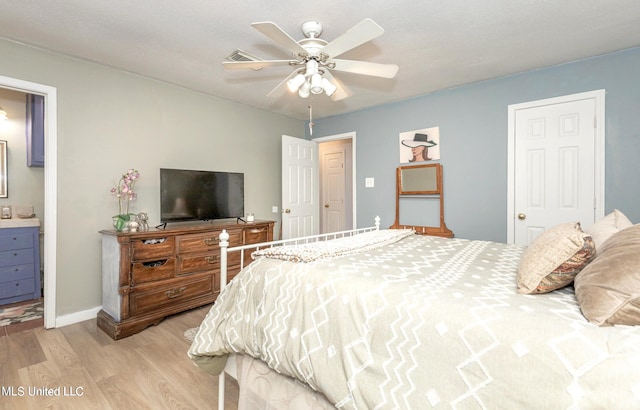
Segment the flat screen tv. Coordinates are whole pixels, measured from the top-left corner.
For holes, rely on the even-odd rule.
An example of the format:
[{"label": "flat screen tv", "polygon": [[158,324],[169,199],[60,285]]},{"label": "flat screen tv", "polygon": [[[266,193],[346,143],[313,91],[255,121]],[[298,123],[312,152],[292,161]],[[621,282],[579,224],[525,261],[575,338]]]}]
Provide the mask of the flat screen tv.
[{"label": "flat screen tv", "polygon": [[239,173],[160,168],[161,210],[161,223],[188,221],[203,221],[227,218],[241,218],[244,214],[244,173]]}]

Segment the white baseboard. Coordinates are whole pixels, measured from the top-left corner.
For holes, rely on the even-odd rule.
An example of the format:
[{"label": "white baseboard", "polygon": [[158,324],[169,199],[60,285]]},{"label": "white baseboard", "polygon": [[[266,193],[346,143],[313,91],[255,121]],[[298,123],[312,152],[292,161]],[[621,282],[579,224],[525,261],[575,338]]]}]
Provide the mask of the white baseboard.
[{"label": "white baseboard", "polygon": [[55,324],[56,328],[62,327],[76,323],[96,318],[98,313],[102,308],[102,306],[98,306],[93,308],[82,311],[77,312],[56,317]]}]

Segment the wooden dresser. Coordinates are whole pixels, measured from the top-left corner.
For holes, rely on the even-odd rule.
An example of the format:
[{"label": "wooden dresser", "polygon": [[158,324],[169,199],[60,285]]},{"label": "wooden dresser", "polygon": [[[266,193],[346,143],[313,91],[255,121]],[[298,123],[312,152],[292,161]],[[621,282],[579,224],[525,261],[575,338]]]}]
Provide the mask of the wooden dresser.
[{"label": "wooden dresser", "polygon": [[[113,230],[102,230],[102,295],[103,309],[98,313],[97,320],[98,327],[117,340],[139,332],[151,325],[157,324],[166,316],[214,302],[219,293],[219,254],[219,235],[224,228],[230,235],[230,247],[273,240],[274,221],[258,221],[246,223],[213,222],[136,232],[117,232]],[[240,253],[229,254],[229,280],[239,271]],[[246,263],[251,260],[248,252],[245,256]]]}]

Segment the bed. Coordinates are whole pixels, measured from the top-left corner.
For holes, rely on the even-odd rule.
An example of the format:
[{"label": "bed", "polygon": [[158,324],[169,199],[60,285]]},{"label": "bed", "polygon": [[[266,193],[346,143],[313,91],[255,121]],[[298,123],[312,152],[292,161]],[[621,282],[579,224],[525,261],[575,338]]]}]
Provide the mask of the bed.
[{"label": "bed", "polygon": [[[574,222],[544,233],[529,247],[485,241],[418,235],[413,230],[372,228],[348,237],[282,246],[282,241],[260,245],[254,260],[227,285],[201,325],[187,354],[202,369],[216,375],[234,367],[240,386],[240,408],[268,408],[262,400],[272,400],[271,408],[417,409],[440,408],[472,409],[513,408],[627,408],[640,406],[640,327],[635,326],[639,274],[640,225],[617,229],[598,244]],[[530,289],[531,278],[523,276],[527,262],[539,270],[540,260],[553,267]],[[574,250],[558,252],[564,263],[549,260],[550,246],[559,247],[567,241]],[[610,267],[620,258],[623,247],[622,265],[613,265],[624,279],[614,286]],[[601,307],[616,286],[623,296],[614,296],[613,308]],[[228,252],[221,236],[223,264]],[[240,247],[228,251],[246,251]]]}]

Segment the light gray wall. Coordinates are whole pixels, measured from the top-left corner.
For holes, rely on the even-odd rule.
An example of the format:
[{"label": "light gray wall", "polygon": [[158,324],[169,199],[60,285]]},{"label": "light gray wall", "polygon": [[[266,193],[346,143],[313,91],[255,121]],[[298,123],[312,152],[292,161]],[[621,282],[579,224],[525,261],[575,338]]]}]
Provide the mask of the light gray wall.
[{"label": "light gray wall", "polygon": [[[395,169],[399,164],[398,134],[405,131],[440,126],[441,162],[444,168],[445,218],[448,226],[458,237],[506,242],[507,180],[507,106],[513,104],[600,89],[606,89],[606,176],[605,213],[620,208],[635,224],[640,221],[640,47],[549,68],[446,90],[404,101],[338,116],[314,120],[314,136],[330,135],[353,131],[357,132],[357,203],[358,226],[368,226],[376,215],[381,215],[383,227],[392,225],[395,212]],[[375,177],[375,188],[364,188],[365,177]]]},{"label": "light gray wall", "polygon": [[148,211],[152,225],[159,224],[159,167],[245,172],[245,211],[254,213],[258,219],[272,219],[280,217],[271,213],[271,205],[280,205],[280,142],[282,134],[299,135],[303,133],[304,122],[231,102],[139,76],[0,39],[0,75],[56,87],[58,96],[57,287],[57,315],[69,314],[101,305],[101,251],[99,230],[110,228],[112,215],[117,213],[117,202],[110,194],[110,188],[127,168],[137,168],[142,176],[136,186],[139,196],[132,211]]}]

